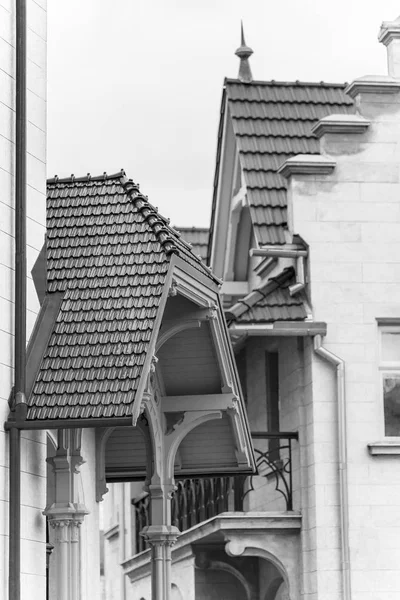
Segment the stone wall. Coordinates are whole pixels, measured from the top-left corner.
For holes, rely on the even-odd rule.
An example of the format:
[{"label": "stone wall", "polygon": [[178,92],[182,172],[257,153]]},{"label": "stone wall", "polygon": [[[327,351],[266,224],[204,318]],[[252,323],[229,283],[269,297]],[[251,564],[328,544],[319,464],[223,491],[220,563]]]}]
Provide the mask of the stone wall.
[{"label": "stone wall", "polygon": [[[400,540],[397,527],[400,522],[398,460],[399,446],[394,438],[384,440],[383,403],[378,363],[380,319],[400,324],[400,81],[382,77],[357,79],[349,89],[355,100],[359,117],[365,119],[366,128],[357,132],[339,128],[322,131],[321,150],[323,157],[335,164],[331,174],[291,172],[289,192],[292,231],[303,237],[310,246],[309,267],[310,289],[314,319],[328,322],[328,332],[324,342],[325,347],[345,361],[345,380],[347,421],[348,473],[350,570],[353,600],[392,600],[400,594]],[[339,482],[336,381],[334,368],[316,356],[310,347],[307,353],[306,397],[305,416],[307,423],[308,469],[303,528],[303,545],[305,598],[337,599],[342,584],[340,546]],[[370,456],[368,445],[373,451],[375,442],[384,442],[379,456]],[[307,157],[298,157],[304,165]]]},{"label": "stone wall", "polygon": [[[0,526],[0,597],[8,598],[7,580],[8,576],[8,436],[4,431],[3,425],[8,416],[8,398],[13,382],[13,336],[14,236],[15,77],[15,3],[10,0],[0,0],[0,503],[1,507]],[[39,305],[29,272],[44,242],[45,225],[46,145],[46,0],[27,0],[28,31],[27,68],[28,94],[27,165],[28,172],[27,219],[28,295],[27,306],[28,336],[31,332]],[[46,504],[46,446],[44,433],[27,433],[22,433],[22,499],[21,598],[43,599],[45,595],[45,532],[44,519],[41,514]]]},{"label": "stone wall", "polygon": [[[247,373],[247,409],[251,432],[268,431],[266,365],[266,352],[277,352],[279,356],[279,407],[280,431],[293,432],[298,432],[301,438],[299,414],[302,405],[303,391],[303,360],[302,341],[294,338],[266,337],[249,338],[246,351]],[[248,497],[246,510],[265,511],[286,510],[286,504],[282,495],[276,491],[276,481],[274,475],[267,477],[255,477],[253,481],[255,489]],[[292,446],[293,499],[295,510],[301,510],[300,479],[300,443],[293,439]],[[254,438],[254,446],[263,450],[267,450],[269,442]]]}]

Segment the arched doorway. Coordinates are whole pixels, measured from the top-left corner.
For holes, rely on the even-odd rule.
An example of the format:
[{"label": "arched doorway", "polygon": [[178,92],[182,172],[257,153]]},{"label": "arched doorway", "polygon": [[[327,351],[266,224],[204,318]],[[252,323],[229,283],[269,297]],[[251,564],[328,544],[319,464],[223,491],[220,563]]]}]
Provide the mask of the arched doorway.
[{"label": "arched doorway", "polygon": [[225,570],[219,569],[196,569],[195,576],[195,594],[196,600],[250,600],[242,583],[231,573]]}]

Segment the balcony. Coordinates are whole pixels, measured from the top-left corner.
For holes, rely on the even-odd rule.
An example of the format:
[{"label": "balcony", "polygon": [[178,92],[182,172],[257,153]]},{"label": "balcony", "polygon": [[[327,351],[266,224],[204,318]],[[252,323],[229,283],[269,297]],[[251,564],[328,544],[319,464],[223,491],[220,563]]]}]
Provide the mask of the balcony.
[{"label": "balcony", "polygon": [[[293,445],[298,438],[298,434],[290,432],[253,432],[252,436],[256,459],[258,474],[251,476],[222,476],[188,479],[190,478],[176,479],[177,488],[172,499],[172,523],[183,532],[219,514],[229,512],[241,512],[255,509],[268,511],[280,501],[286,511],[293,511]],[[136,551],[141,552],[147,548],[146,543],[139,533],[144,527],[150,525],[150,504],[149,495],[134,500],[136,543]]]}]

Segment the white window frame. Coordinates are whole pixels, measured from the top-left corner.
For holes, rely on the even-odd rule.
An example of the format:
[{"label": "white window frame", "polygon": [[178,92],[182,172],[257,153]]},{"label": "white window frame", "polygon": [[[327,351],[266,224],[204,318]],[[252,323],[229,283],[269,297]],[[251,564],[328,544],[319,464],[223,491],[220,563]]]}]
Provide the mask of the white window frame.
[{"label": "white window frame", "polygon": [[400,442],[400,432],[398,436],[390,436],[386,435],[385,428],[384,392],[384,388],[383,383],[385,375],[398,375],[400,380],[400,359],[398,362],[394,361],[383,361],[383,334],[388,333],[395,333],[399,334],[399,340],[400,338],[400,322],[397,324],[379,324],[379,355],[378,359],[379,383],[379,389],[380,411],[381,419],[380,417],[382,436],[383,439],[395,442]]}]

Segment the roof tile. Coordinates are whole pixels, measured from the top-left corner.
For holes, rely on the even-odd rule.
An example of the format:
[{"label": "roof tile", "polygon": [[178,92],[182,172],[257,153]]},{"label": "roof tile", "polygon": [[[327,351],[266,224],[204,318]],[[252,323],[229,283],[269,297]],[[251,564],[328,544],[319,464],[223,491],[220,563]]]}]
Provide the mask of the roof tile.
[{"label": "roof tile", "polygon": [[228,314],[228,318],[237,323],[265,323],[279,321],[302,321],[308,316],[304,304],[304,299],[302,295],[291,296],[288,289],[295,281],[292,268],[284,271],[277,276],[269,280],[264,289],[260,288],[252,292],[245,297],[238,301]]},{"label": "roof tile", "polygon": [[48,182],[47,239],[48,294],[64,292],[60,309],[46,350],[42,358],[39,371],[28,400],[28,419],[55,419],[124,416],[130,415],[163,291],[172,253],[178,254],[182,259],[204,275],[212,279],[210,272],[192,252],[189,246],[168,224],[139,192],[137,186],[120,174],[107,177],[59,180],[54,178]]},{"label": "roof tile", "polygon": [[[232,121],[247,190],[249,204],[257,238],[259,244],[282,244],[288,241],[284,231],[287,227],[286,204],[286,180],[276,172],[286,159],[299,153],[312,154],[319,154],[319,142],[311,132],[313,125],[320,119],[332,113],[354,113],[355,109],[352,99],[344,93],[345,84],[269,82],[255,82],[244,84],[237,80],[226,80],[227,101]],[[279,206],[280,210],[271,210]]]}]

